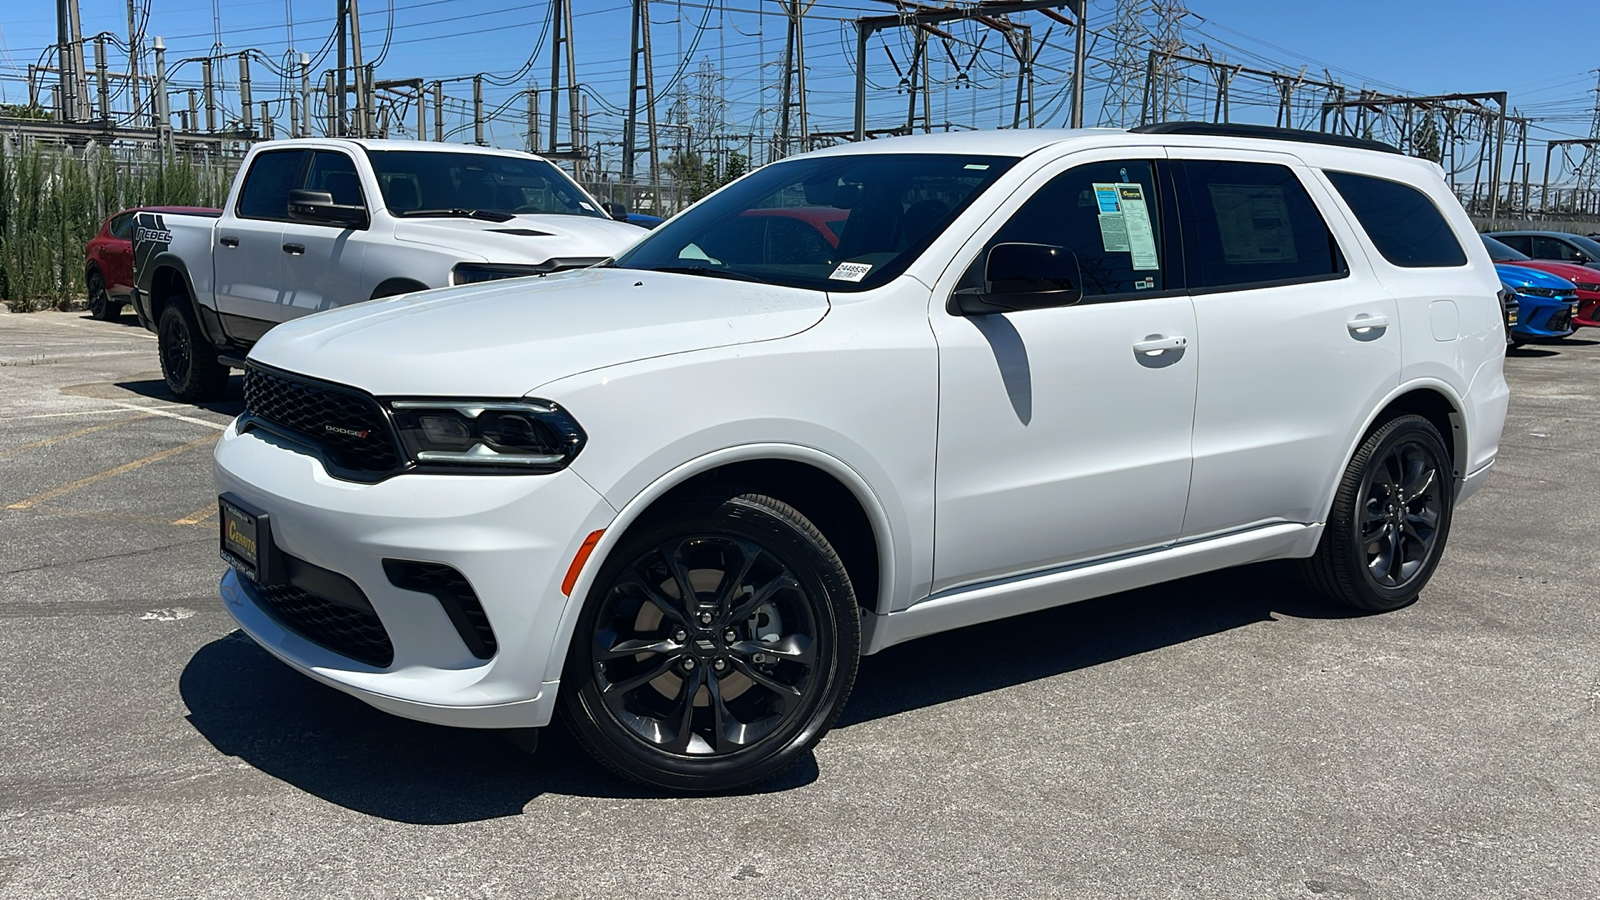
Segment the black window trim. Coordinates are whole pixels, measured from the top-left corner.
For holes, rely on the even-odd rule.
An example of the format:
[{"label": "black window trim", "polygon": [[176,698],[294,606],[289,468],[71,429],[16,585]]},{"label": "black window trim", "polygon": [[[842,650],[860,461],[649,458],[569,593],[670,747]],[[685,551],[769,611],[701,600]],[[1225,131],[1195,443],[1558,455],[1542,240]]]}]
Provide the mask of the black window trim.
[{"label": "black window trim", "polygon": [[240,183],[238,195],[235,199],[233,212],[236,218],[251,221],[265,221],[285,223],[294,221],[287,216],[287,204],[284,217],[249,216],[242,213],[242,202],[244,194],[248,187],[248,179],[261,158],[273,154],[301,153],[300,164],[291,180],[291,191],[297,186],[303,184],[314,148],[306,147],[290,147],[264,151],[253,158]]},{"label": "black window trim", "polygon": [[[1430,195],[1409,183],[1364,172],[1353,172],[1335,168],[1319,167],[1318,171],[1323,174],[1337,199],[1349,213],[1355,228],[1370,242],[1380,258],[1388,265],[1394,268],[1408,270],[1447,269],[1465,268],[1471,264],[1471,259],[1444,212]],[[1336,174],[1387,182],[1405,187],[1422,197],[1438,214],[1461,251],[1462,261],[1449,265],[1405,266],[1391,260],[1378,245],[1349,201],[1330,176]]]},{"label": "black window trim", "polygon": [[[1187,266],[1182,270],[1182,282],[1188,294],[1192,296],[1260,290],[1304,284],[1315,284],[1343,280],[1351,277],[1349,256],[1334,230],[1328,223],[1328,215],[1292,164],[1254,159],[1218,159],[1187,157],[1170,157],[1167,161],[1172,172],[1175,187],[1177,165],[1186,162],[1231,162],[1279,166],[1289,170],[1299,184],[1322,221],[1339,259],[1341,267],[1338,272],[1281,279],[1272,279],[1210,287],[1190,287],[1190,273]],[[1181,214],[1187,207],[1186,203],[1179,206],[1180,235],[1188,230],[1188,220]]]}]

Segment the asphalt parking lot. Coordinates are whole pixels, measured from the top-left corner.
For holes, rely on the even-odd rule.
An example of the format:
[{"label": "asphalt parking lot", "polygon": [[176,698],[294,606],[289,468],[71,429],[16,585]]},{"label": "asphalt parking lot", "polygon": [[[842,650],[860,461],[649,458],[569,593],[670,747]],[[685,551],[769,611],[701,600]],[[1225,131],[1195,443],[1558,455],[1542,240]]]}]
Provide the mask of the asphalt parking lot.
[{"label": "asphalt parking lot", "polygon": [[1459,511],[1445,561],[1418,605],[1387,615],[1354,617],[1311,598],[1282,564],[1237,569],[910,643],[865,660],[850,706],[813,758],[755,793],[690,799],[660,796],[613,779],[554,727],[531,758],[494,733],[451,730],[395,719],[289,671],[234,631],[217,597],[216,523],[207,446],[240,408],[238,398],[198,409],[165,397],[151,336],[135,325],[48,313],[0,316],[0,897],[1015,897],[1418,898],[1600,897],[1600,563],[1600,340],[1531,347],[1507,360],[1514,397],[1498,468],[1485,491]]}]

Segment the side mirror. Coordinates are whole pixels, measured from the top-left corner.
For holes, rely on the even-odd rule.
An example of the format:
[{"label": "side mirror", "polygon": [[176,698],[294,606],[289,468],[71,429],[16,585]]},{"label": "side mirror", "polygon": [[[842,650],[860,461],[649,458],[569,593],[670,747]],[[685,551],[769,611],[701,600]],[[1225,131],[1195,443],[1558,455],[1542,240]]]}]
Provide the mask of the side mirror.
[{"label": "side mirror", "polygon": [[1083,296],[1080,264],[1076,254],[1059,246],[1031,243],[1001,243],[991,248],[984,262],[984,287],[958,290],[951,297],[951,313],[969,316],[1068,306],[1079,302]]},{"label": "side mirror", "polygon": [[296,189],[289,192],[288,205],[288,216],[293,220],[325,224],[339,224],[354,227],[365,227],[369,221],[365,206],[335,204],[331,192]]},{"label": "side mirror", "polygon": [[627,221],[629,212],[626,205],[619,202],[610,201],[602,202],[602,207],[609,217],[617,221]]}]

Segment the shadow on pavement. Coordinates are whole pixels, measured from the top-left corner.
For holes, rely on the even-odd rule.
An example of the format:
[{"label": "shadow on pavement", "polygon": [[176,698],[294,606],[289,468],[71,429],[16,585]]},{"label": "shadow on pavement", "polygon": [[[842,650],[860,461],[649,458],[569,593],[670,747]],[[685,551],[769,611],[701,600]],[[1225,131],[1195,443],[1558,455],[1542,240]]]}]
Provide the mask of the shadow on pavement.
[{"label": "shadow on pavement", "polygon": [[[454,824],[520,815],[528,801],[544,793],[611,798],[666,798],[670,795],[627,782],[596,764],[562,727],[543,728],[536,756],[521,751],[501,732],[436,726],[391,716],[289,669],[238,631],[202,647],[184,669],[178,684],[190,724],[221,752],[237,758],[301,790],[348,809],[394,821],[426,825]],[[815,781],[819,770],[810,755],[779,777],[754,789],[757,793],[783,791]]]},{"label": "shadow on pavement", "polygon": [[230,375],[226,397],[220,400],[195,404],[188,404],[171,393],[163,379],[153,379],[116,382],[113,386],[136,395],[172,403],[182,403],[196,408],[233,416],[243,413],[243,376],[237,373]]},{"label": "shadow on pavement", "polygon": [[[182,672],[179,688],[193,726],[220,751],[329,802],[370,815],[415,824],[450,824],[518,815],[531,799],[545,793],[600,797],[667,797],[617,778],[590,759],[561,726],[543,729],[537,757],[529,758],[500,733],[434,726],[390,716],[288,669],[237,631],[200,649]],[[1311,596],[1286,563],[1271,563],[1224,571],[924,638],[863,660],[852,698],[838,724],[840,728],[1041,679],[1275,618],[1274,613],[1303,618],[1331,618],[1352,615]],[[759,792],[779,792],[812,783],[820,775],[814,757],[808,756],[778,779],[756,787]]]}]

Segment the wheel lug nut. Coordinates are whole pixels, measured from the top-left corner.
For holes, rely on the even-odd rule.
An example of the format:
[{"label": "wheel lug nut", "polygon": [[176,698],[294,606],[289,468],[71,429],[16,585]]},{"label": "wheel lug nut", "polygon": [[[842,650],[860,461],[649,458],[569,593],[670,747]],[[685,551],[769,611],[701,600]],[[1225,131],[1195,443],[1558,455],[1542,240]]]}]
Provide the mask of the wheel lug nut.
[{"label": "wheel lug nut", "polygon": [[674,631],[673,636],[673,640],[678,643],[682,643],[686,641],[688,636],[687,631],[681,628]]},{"label": "wheel lug nut", "polygon": [[725,631],[723,636],[725,641],[729,643],[734,643],[737,639],[737,634],[732,628]]},{"label": "wheel lug nut", "polygon": [[696,661],[692,658],[687,658],[682,661],[682,668],[686,671],[692,671],[696,666]]},{"label": "wheel lug nut", "polygon": [[720,658],[714,659],[713,666],[714,670],[720,673],[724,671],[727,667],[726,661]]},{"label": "wheel lug nut", "polygon": [[699,620],[702,625],[710,625],[713,620],[712,614],[708,612],[699,614]]}]

